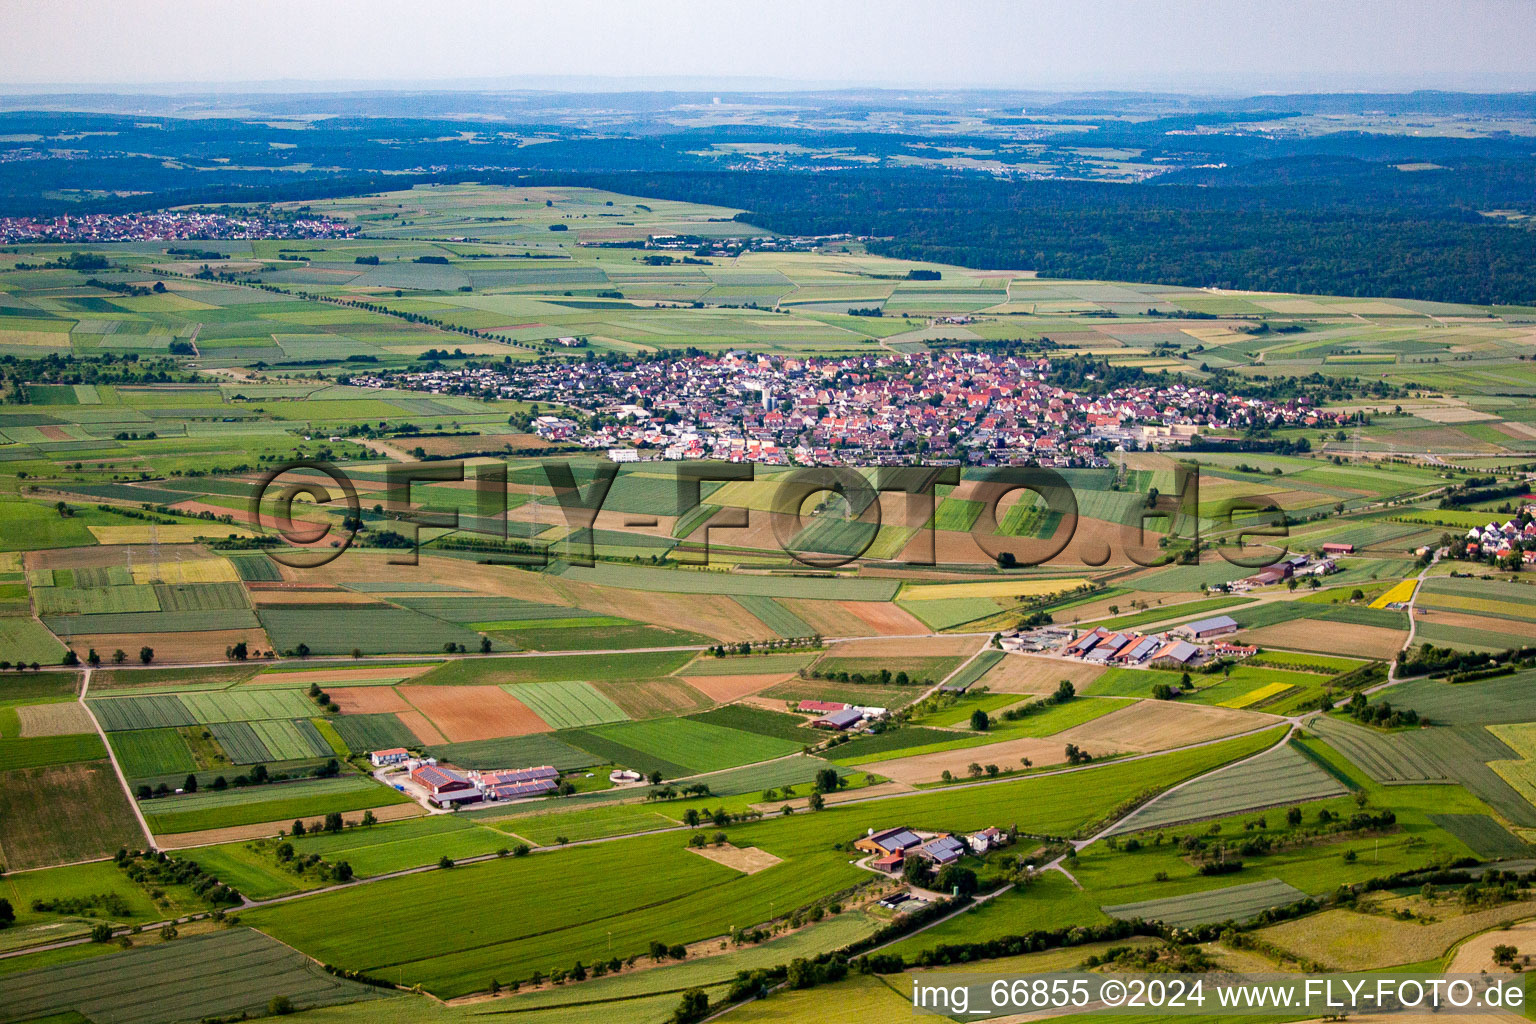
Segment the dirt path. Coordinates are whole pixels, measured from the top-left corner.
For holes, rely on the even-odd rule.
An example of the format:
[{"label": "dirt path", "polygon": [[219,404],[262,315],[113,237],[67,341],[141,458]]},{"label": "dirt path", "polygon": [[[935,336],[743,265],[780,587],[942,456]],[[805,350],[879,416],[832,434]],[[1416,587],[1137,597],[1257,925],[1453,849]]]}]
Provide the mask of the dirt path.
[{"label": "dirt path", "polygon": [[105,731],[101,726],[87,702],[86,698],[93,670],[88,667],[84,673],[78,701],[90,719],[106,750],[108,758],[119,781],[129,805],[133,812],[146,839],[146,845],[153,846],[154,838],[145,818],[134,796]]}]

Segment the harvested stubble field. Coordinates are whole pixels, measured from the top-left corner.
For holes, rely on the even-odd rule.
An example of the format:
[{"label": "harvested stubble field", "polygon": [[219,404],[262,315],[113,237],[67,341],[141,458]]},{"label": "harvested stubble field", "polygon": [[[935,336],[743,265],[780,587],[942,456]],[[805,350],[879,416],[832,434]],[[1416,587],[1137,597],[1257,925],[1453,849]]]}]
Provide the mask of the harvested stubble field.
[{"label": "harvested stubble field", "polygon": [[1073,660],[1021,654],[1008,654],[979,680],[979,684],[994,692],[1026,694],[1043,694],[1053,692],[1057,689],[1061,680],[1070,680],[1080,692],[1104,672],[1103,668]]},{"label": "harvested stubble field", "polygon": [[1138,831],[1190,821],[1227,816],[1254,809],[1311,801],[1344,794],[1347,787],[1292,746],[1286,745],[1264,753],[1245,762],[1224,768],[1155,800],[1116,827],[1115,834]]},{"label": "harvested stubble field", "polygon": [[[59,736],[94,731],[94,724],[82,706],[76,702],[60,702],[58,703],[19,706],[16,710],[18,716],[20,736],[25,737]],[[4,689],[0,687],[0,693],[4,693]]]},{"label": "harvested stubble field", "polygon": [[1280,647],[1328,654],[1343,650],[1367,658],[1388,660],[1394,657],[1408,638],[1405,631],[1374,626],[1302,618],[1244,631],[1240,636],[1240,641],[1266,647]]},{"label": "harvested stubble field", "polygon": [[163,665],[197,665],[224,660],[228,649],[243,642],[251,652],[272,650],[272,645],[261,628],[218,629],[191,632],[147,632],[78,634],[72,637],[72,647],[80,654],[94,647],[105,659],[112,651],[120,649],[135,657],[141,646],[149,646],[155,653],[155,663]]},{"label": "harvested stubble field", "polygon": [[1441,956],[1461,938],[1530,916],[1536,908],[1527,900],[1485,910],[1462,914],[1447,900],[1436,900],[1426,906],[1414,899],[1405,903],[1432,918],[1431,922],[1399,921],[1385,915],[1336,909],[1264,928],[1258,932],[1259,937],[1293,953],[1339,970],[1367,970],[1421,962]]},{"label": "harvested stubble field", "polygon": [[676,714],[685,714],[710,706],[713,701],[680,678],[666,676],[652,679],[638,678],[630,680],[597,680],[591,684],[598,692],[618,706],[631,719],[653,718]]},{"label": "harvested stubble field", "polygon": [[895,781],[913,784],[938,780],[946,769],[956,778],[964,778],[971,763],[1016,767],[1027,756],[1036,767],[1064,762],[1064,746],[1070,742],[1097,758],[1113,754],[1147,752],[1208,741],[1262,727],[1275,719],[1246,712],[1156,701],[1140,701],[1047,737],[1022,737],[984,745],[930,752],[880,761],[877,772]]},{"label": "harvested stubble field", "polygon": [[689,675],[682,677],[683,681],[715,702],[726,703],[754,694],[759,693],[792,677],[787,674],[743,675],[716,675],[702,676]]},{"label": "harvested stubble field", "polygon": [[499,686],[428,686],[413,685],[399,687],[398,692],[411,706],[426,717],[450,743],[531,734],[550,730],[548,725],[527,706]]}]

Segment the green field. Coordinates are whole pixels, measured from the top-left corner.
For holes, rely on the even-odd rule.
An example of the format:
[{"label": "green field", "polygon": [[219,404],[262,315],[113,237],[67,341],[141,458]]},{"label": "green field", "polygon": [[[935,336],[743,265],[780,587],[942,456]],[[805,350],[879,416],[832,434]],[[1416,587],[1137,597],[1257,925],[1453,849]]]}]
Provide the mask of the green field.
[{"label": "green field", "polygon": [[298,689],[246,688],[241,690],[211,693],[200,692],[182,694],[178,698],[183,706],[193,715],[196,722],[204,724],[302,718],[315,714],[317,706]]},{"label": "green field", "polygon": [[241,789],[166,797],[143,802],[141,807],[152,830],[157,834],[197,831],[266,822],[280,822],[321,816],[332,811],[352,811],[406,802],[407,797],[366,777],[351,776],[332,779],[317,779],[278,783]]},{"label": "green field", "polygon": [[121,846],[140,847],[145,841],[119,782],[107,760],[3,771],[0,775],[0,819],[7,823],[0,831],[0,851],[9,870],[17,870],[109,856]]},{"label": "green field", "polygon": [[574,681],[552,681],[506,685],[502,688],[523,703],[554,729],[564,729],[626,721],[630,718],[621,708],[587,683]]},{"label": "green field", "polygon": [[0,764],[5,770],[38,767],[95,760],[106,757],[106,751],[99,736],[93,733],[26,738],[0,739]]},{"label": "green field", "polygon": [[43,624],[30,617],[7,616],[0,618],[0,658],[12,662],[38,663],[51,665],[59,663],[65,652],[64,647]]},{"label": "green field", "polygon": [[808,745],[822,738],[806,727],[806,719],[800,716],[768,710],[745,704],[732,704],[687,717],[690,720]]},{"label": "green field", "polygon": [[265,608],[257,612],[261,623],[278,651],[296,649],[302,642],[316,655],[344,655],[357,648],[366,654],[415,653],[441,652],[448,642],[463,644],[470,650],[479,650],[480,635],[471,630],[404,608],[348,607],[344,608],[293,609]]},{"label": "green field", "polygon": [[159,729],[118,732],[112,734],[109,739],[125,775],[131,779],[194,771],[197,765],[184,739],[176,729]]},{"label": "green field", "polygon": [[418,746],[420,740],[393,714],[356,714],[332,717],[329,722],[350,750],[356,753],[363,753],[374,750]]},{"label": "green field", "polygon": [[723,727],[692,719],[660,719],[573,730],[562,734],[560,738],[589,750],[610,762],[644,772],[659,770],[668,778],[723,769],[785,755],[800,750],[804,743]]},{"label": "green field", "polygon": [[[473,741],[426,747],[426,754],[465,769],[488,769],[542,765],[547,764],[564,771],[605,763],[604,758],[547,735],[535,734],[527,736]],[[339,721],[347,720],[345,715]]]}]

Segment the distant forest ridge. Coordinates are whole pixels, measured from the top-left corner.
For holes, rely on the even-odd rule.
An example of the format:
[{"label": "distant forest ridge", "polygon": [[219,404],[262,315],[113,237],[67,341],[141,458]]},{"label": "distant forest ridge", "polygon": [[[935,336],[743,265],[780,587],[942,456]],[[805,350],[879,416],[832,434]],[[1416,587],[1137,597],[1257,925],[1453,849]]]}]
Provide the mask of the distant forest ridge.
[{"label": "distant forest ridge", "polygon": [[868,247],[880,255],[982,268],[1031,269],[1046,277],[1133,281],[1203,287],[1520,305],[1536,303],[1536,237],[1529,228],[1482,215],[1469,199],[1510,199],[1522,187],[1529,198],[1532,167],[1498,163],[1477,172],[1403,172],[1368,164],[1357,174],[1312,175],[1302,165],[1271,169],[1264,186],[1131,185],[1068,181],[1010,182],[972,175],[902,174],[644,174],[571,176],[570,180],[634,194],[725,205],[749,211],[738,219],[791,235],[847,233],[880,237]]}]

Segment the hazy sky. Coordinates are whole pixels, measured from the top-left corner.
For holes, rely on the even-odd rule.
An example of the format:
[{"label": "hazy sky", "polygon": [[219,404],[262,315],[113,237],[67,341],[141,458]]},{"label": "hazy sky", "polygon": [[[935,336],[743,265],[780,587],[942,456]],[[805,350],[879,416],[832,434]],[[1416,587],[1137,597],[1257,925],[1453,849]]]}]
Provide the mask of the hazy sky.
[{"label": "hazy sky", "polygon": [[1259,91],[1442,88],[1536,88],[1536,3],[1531,0],[823,0],[455,0],[440,3],[372,0],[0,0],[0,82],[50,84],[239,83],[280,81],[408,83],[529,76],[736,77],[894,85],[964,85],[1036,88],[1169,88]]}]

